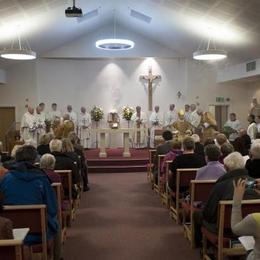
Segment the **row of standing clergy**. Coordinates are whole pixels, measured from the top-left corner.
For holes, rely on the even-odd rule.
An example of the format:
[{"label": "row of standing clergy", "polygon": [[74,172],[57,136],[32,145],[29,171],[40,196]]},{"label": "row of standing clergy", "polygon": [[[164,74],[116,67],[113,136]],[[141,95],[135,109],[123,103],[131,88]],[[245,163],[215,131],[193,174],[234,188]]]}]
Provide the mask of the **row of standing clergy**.
[{"label": "row of standing clergy", "polygon": [[[155,106],[154,110],[151,114],[148,121],[147,113],[141,111],[141,107],[139,106],[136,107],[136,112],[132,116],[131,121],[146,125],[149,124],[150,126],[157,125],[166,127],[171,125],[178,120],[178,113],[175,109],[175,105],[170,105],[169,111],[164,114],[160,112],[160,106]],[[52,105],[52,110],[47,113],[46,114],[43,107],[39,106],[34,110],[32,107],[28,107],[28,111],[23,115],[21,122],[21,128],[44,128],[47,121],[52,123],[56,119],[62,119],[62,114],[57,108],[57,107]],[[71,106],[69,105],[66,113],[72,122],[79,127],[91,127],[91,117],[89,113],[87,113],[85,108],[81,106],[81,111],[78,116],[73,110]],[[197,109],[191,111],[185,111],[184,117],[192,126],[196,127],[199,125],[201,117],[197,112]]]}]

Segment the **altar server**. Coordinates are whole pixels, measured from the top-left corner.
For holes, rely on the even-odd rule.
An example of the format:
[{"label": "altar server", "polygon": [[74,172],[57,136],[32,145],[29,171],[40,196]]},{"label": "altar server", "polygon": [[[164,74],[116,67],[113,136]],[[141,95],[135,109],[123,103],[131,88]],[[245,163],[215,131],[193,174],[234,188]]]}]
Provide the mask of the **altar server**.
[{"label": "altar server", "polygon": [[91,137],[90,133],[91,123],[91,118],[90,114],[86,112],[86,108],[85,107],[81,107],[81,112],[78,118],[78,132],[81,144],[84,148],[91,148],[91,141],[90,137]]},{"label": "altar server", "polygon": [[77,115],[73,110],[71,105],[68,105],[67,108],[67,113],[69,116],[69,118],[74,124],[75,127],[77,124]]},{"label": "altar server", "polygon": [[155,147],[154,140],[155,136],[154,136],[156,128],[157,129],[162,129],[163,125],[163,115],[159,112],[160,108],[159,106],[155,106],[154,111],[152,113],[150,117],[150,126],[151,124],[150,133],[150,147],[153,148]]},{"label": "altar server", "polygon": [[139,106],[136,107],[136,112],[132,115],[131,120],[133,122],[134,132],[133,140],[135,149],[136,148],[140,148],[148,146],[147,145],[147,117],[145,113],[141,111],[141,107]]},{"label": "altar server", "polygon": [[170,128],[174,122],[176,122],[178,119],[178,115],[176,111],[175,110],[175,105],[173,104],[171,104],[169,108],[169,110],[165,115],[165,127]]},{"label": "altar server", "polygon": [[37,131],[36,119],[34,113],[34,108],[30,106],[29,106],[26,113],[23,116],[21,120],[21,126],[20,131],[21,139],[26,143],[34,144],[36,147],[37,142],[37,138],[36,129]]}]

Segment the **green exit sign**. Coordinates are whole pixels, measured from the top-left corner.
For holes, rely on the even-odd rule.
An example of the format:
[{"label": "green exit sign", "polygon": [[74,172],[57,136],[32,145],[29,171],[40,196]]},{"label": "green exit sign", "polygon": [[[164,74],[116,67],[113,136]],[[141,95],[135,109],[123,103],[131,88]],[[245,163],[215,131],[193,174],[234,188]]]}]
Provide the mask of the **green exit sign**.
[{"label": "green exit sign", "polygon": [[216,102],[220,103],[224,103],[225,102],[225,98],[223,97],[216,97]]}]

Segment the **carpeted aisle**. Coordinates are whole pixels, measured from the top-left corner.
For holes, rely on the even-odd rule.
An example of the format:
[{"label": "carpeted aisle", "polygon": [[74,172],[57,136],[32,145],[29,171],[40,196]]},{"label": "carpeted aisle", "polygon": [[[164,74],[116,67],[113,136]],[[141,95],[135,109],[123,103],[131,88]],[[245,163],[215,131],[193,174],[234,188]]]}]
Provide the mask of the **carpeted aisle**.
[{"label": "carpeted aisle", "polygon": [[168,211],[161,206],[158,198],[152,191],[147,182],[145,173],[128,173],[120,174],[93,174],[90,176],[91,184],[91,191],[84,194],[81,202],[81,206],[76,219],[69,231],[69,237],[65,244],[64,252],[65,260],[137,260],[154,260],[191,259],[195,260],[199,258],[198,252],[190,249],[188,242],[184,239],[182,227],[175,225],[169,217]]}]

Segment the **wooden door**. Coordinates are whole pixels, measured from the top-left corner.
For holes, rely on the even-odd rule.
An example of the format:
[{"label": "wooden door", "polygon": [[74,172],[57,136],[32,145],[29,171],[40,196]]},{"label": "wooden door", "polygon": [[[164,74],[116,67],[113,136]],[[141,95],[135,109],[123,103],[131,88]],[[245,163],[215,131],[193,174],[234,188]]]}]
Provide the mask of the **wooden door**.
[{"label": "wooden door", "polygon": [[12,125],[15,129],[15,107],[0,107],[0,141],[2,141],[4,145],[4,147],[6,150],[8,145],[7,143],[12,140],[6,140],[6,135],[9,130],[12,130]]},{"label": "wooden door", "polygon": [[215,117],[217,124],[218,131],[220,131],[222,130],[224,125],[228,119],[228,112],[229,106],[227,105],[210,105],[209,108],[209,110]]}]

